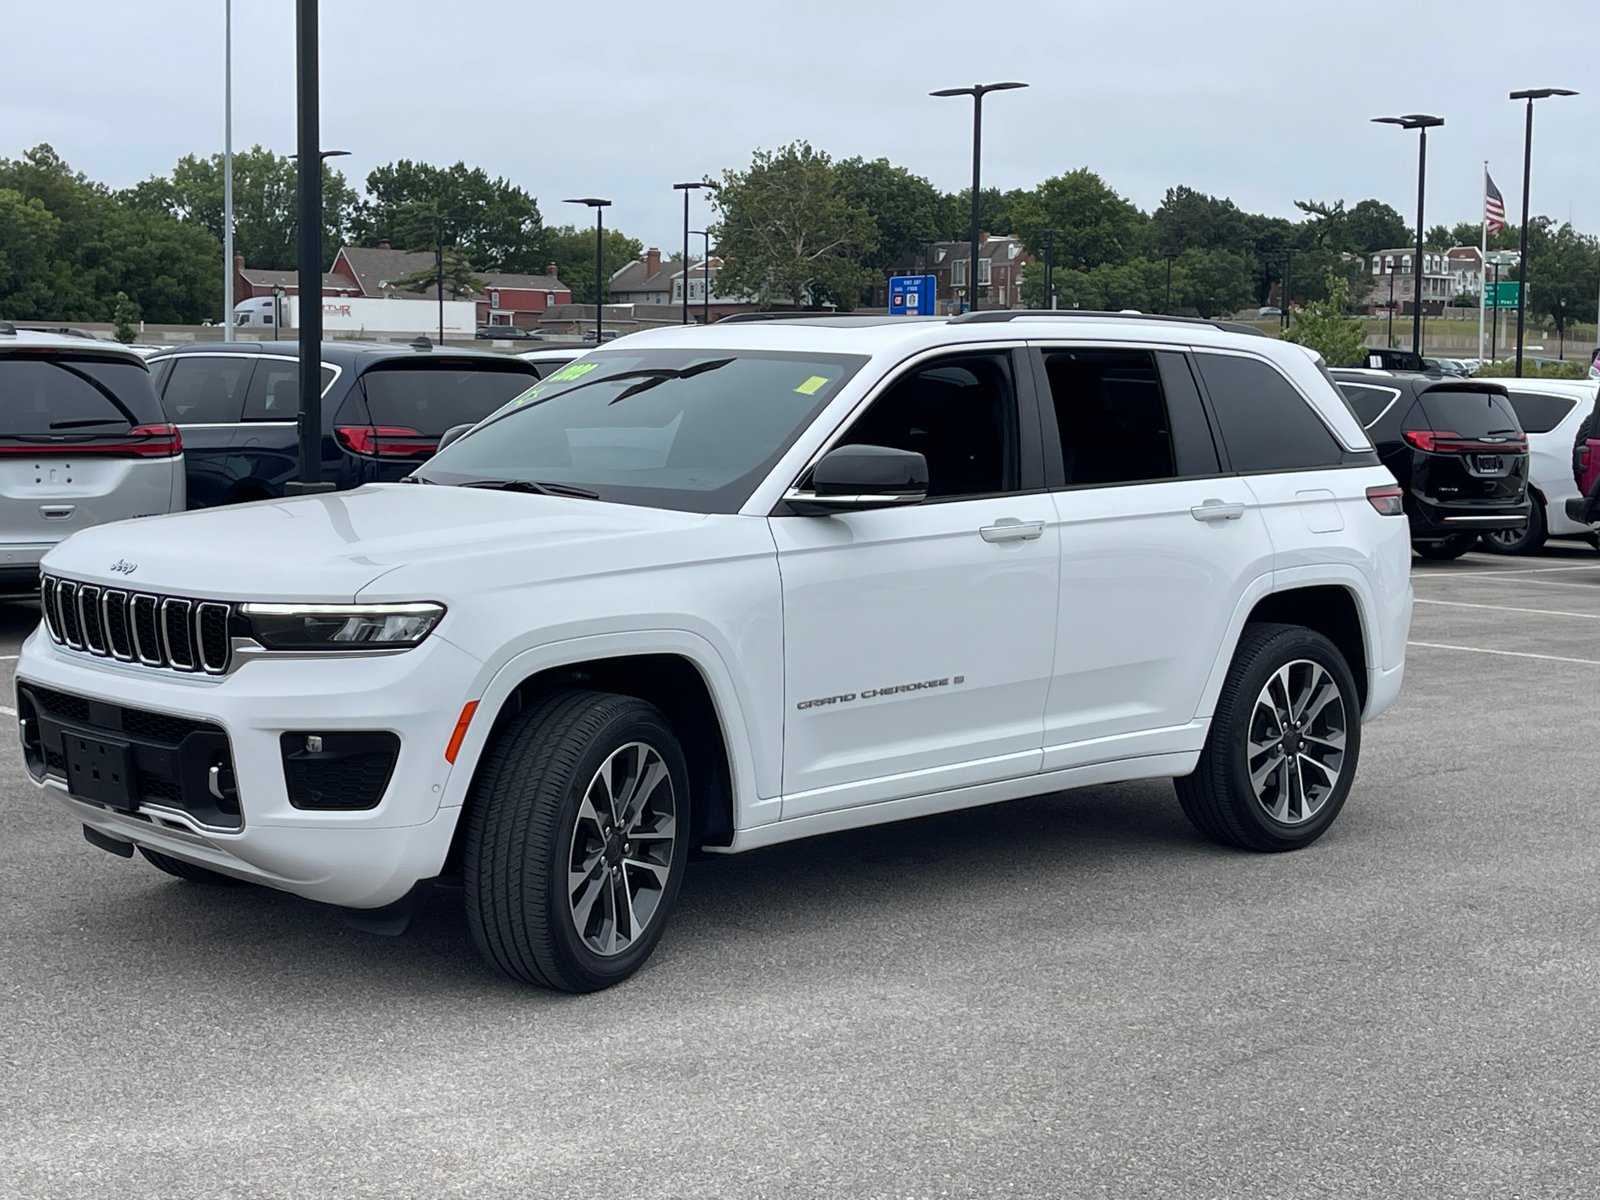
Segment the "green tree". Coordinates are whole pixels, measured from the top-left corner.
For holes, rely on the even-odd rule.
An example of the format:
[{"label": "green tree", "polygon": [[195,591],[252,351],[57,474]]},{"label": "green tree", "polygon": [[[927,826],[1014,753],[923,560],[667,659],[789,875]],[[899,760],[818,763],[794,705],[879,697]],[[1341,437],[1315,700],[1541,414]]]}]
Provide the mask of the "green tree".
[{"label": "green tree", "polygon": [[50,307],[56,265],[55,252],[61,223],[38,198],[26,198],[19,191],[0,188],[0,318],[33,318]]},{"label": "green tree", "polygon": [[124,292],[118,291],[112,301],[111,317],[114,324],[114,336],[117,341],[126,344],[132,343],[137,335],[133,324],[140,320],[140,308]]},{"label": "green tree", "polygon": [[1560,356],[1564,358],[1565,333],[1576,322],[1588,323],[1596,318],[1596,288],[1600,275],[1600,250],[1594,237],[1578,234],[1568,222],[1556,227],[1549,218],[1540,217],[1530,221],[1528,306],[1531,312],[1554,327],[1561,341]]},{"label": "green tree", "polygon": [[1151,249],[1158,255],[1179,254],[1188,249],[1225,249],[1241,255],[1253,254],[1254,246],[1246,216],[1230,200],[1211,196],[1183,186],[1168,189],[1162,204],[1151,214],[1148,232]]},{"label": "green tree", "polygon": [[1174,265],[1183,272],[1186,283],[1181,306],[1194,308],[1200,315],[1208,318],[1228,314],[1248,305],[1253,297],[1252,263],[1246,256],[1224,249],[1191,249],[1180,255]]},{"label": "green tree", "polygon": [[1016,201],[1013,212],[1014,232],[1020,235],[1027,249],[1037,257],[1041,255],[1044,229],[1055,229],[1056,261],[1069,266],[1079,264],[1091,269],[1103,263],[1124,264],[1139,250],[1143,224],[1149,219],[1130,202],[1121,197],[1094,172],[1083,168],[1050,178]]},{"label": "green tree", "polygon": [[1441,224],[1428,229],[1424,238],[1424,248],[1436,252],[1442,252],[1463,244],[1455,240],[1453,231]]},{"label": "green tree", "polygon": [[1291,313],[1287,339],[1319,352],[1329,367],[1346,367],[1360,365],[1364,356],[1365,331],[1361,322],[1345,315],[1351,303],[1345,279],[1331,272],[1324,281],[1325,299],[1311,301]]},{"label": "green tree", "polygon": [[844,307],[878,278],[877,273],[861,265],[861,259],[877,250],[879,234],[871,213],[844,194],[831,159],[802,140],[773,151],[756,151],[746,171],[727,170],[711,202],[721,217],[712,232],[724,264],[717,278],[723,294],[744,294],[768,300],[775,295],[787,296],[797,310],[823,289]]},{"label": "green tree", "polygon": [[834,164],[838,192],[850,205],[866,210],[872,217],[879,233],[876,248],[861,255],[860,265],[882,272],[903,255],[919,253],[922,241],[940,239],[946,198],[926,179],[881,158],[869,161],[857,156]]},{"label": "green tree", "polygon": [[[235,248],[249,266],[269,270],[294,270],[297,264],[297,162],[256,145],[233,156]],[[122,193],[120,198],[131,208],[168,215],[185,224],[202,227],[220,242],[224,233],[224,164],[221,154],[205,158],[188,155],[179,160],[169,177],[153,177]],[[325,270],[349,236],[360,199],[338,170],[323,162],[323,207],[322,262]]]},{"label": "green tree", "polygon": [[47,272],[49,287],[20,302],[33,309],[27,315],[47,320],[110,321],[117,292],[123,292],[139,305],[145,319],[166,323],[193,323],[220,316],[221,250],[205,229],[178,221],[171,215],[130,205],[101,185],[74,171],[45,143],[14,160],[0,159],[0,189],[12,190],[28,202],[37,200],[58,223]]},{"label": "green tree", "polygon": [[400,248],[423,251],[433,245],[435,217],[443,219],[445,244],[459,246],[475,270],[537,274],[549,260],[549,247],[536,197],[502,177],[491,178],[482,168],[468,168],[463,161],[446,168],[403,159],[371,171],[366,180],[369,199],[360,206],[353,221],[355,236],[361,245],[375,245],[383,239]]},{"label": "green tree", "polygon": [[1358,253],[1365,253],[1412,244],[1412,231],[1401,214],[1389,205],[1374,199],[1364,199],[1350,209],[1347,218],[1348,244],[1339,248]]},{"label": "green tree", "polygon": [[[573,226],[563,226],[545,230],[548,260],[556,265],[561,283],[570,290],[574,304],[595,304],[595,234],[592,228],[580,229]],[[602,239],[602,266],[607,280],[629,263],[639,258],[643,251],[643,243],[616,230],[606,229]]]},{"label": "green tree", "polygon": [[[979,230],[999,236],[1009,236],[1017,233],[1015,222],[1018,204],[1030,193],[1027,189],[1014,189],[1004,192],[994,188],[981,188],[979,195]],[[971,190],[970,186],[957,192],[944,194],[941,198],[940,208],[939,235],[942,240],[960,242],[969,240],[971,231]]]}]

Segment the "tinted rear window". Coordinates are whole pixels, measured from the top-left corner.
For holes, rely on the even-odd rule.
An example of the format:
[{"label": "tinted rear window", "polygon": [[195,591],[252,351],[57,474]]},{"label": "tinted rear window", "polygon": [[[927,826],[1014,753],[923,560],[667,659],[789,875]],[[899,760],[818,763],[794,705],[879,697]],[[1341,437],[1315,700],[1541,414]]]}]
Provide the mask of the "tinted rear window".
[{"label": "tinted rear window", "polygon": [[42,435],[122,433],[132,425],[157,424],[163,420],[146,367],[141,363],[64,355],[0,357],[0,435]]},{"label": "tinted rear window", "polygon": [[1548,432],[1560,424],[1576,405],[1578,401],[1570,397],[1522,392],[1512,392],[1511,403],[1525,433],[1536,434]]},{"label": "tinted rear window", "polygon": [[1398,389],[1348,383],[1340,383],[1339,387],[1348,401],[1352,411],[1364,428],[1369,428],[1386,412],[1399,396]]},{"label": "tinted rear window", "polygon": [[1433,388],[1422,394],[1418,408],[1410,414],[1408,423],[1415,425],[1420,417],[1425,417],[1432,430],[1451,432],[1463,438],[1513,435],[1521,431],[1521,426],[1507,396],[1498,394],[1455,390],[1447,388]]},{"label": "tinted rear window", "polygon": [[374,367],[361,377],[370,422],[375,425],[414,429],[419,433],[433,437],[458,424],[479,421],[538,382],[536,375],[524,370],[515,371],[447,363],[409,364],[403,368]]},{"label": "tinted rear window", "polygon": [[1343,451],[1311,406],[1278,370],[1259,359],[1201,352],[1195,355],[1233,470],[1247,473],[1291,470],[1341,464]]}]

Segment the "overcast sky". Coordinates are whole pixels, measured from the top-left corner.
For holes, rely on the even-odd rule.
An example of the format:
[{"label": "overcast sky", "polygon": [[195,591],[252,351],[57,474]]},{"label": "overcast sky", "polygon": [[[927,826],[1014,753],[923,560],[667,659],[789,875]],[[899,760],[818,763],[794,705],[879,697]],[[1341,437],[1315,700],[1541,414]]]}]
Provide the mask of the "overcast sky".
[{"label": "overcast sky", "polygon": [[[612,197],[607,223],[667,249],[681,242],[681,200],[669,185],[747,163],[751,151],[804,138],[835,156],[885,157],[953,191],[970,180],[970,100],[928,98],[929,90],[1007,78],[1032,87],[985,101],[984,185],[1012,189],[1085,164],[1148,212],[1176,183],[1230,198],[1245,209],[1295,217],[1294,200],[1380,197],[1414,219],[1416,135],[1368,123],[1374,116],[1426,111],[1448,119],[1429,139],[1428,225],[1479,218],[1481,162],[1487,158],[1513,215],[1519,210],[1523,108],[1505,98],[1514,89],[1560,85],[1588,93],[1537,105],[1532,210],[1599,232],[1600,4],[1516,0],[1342,0],[1334,4],[1169,0],[1020,0],[988,5],[948,0],[712,0],[465,3],[461,0],[322,0],[322,145],[353,151],[340,165],[357,185],[372,167],[402,157],[482,166],[531,190],[550,225],[589,217],[559,202],[565,196]],[[48,141],[76,168],[117,188],[168,170],[181,154],[219,152],[223,136],[223,0],[0,0],[0,156]],[[234,0],[234,144],[294,151],[293,0]],[[707,211],[696,198],[692,220],[700,228]]]}]

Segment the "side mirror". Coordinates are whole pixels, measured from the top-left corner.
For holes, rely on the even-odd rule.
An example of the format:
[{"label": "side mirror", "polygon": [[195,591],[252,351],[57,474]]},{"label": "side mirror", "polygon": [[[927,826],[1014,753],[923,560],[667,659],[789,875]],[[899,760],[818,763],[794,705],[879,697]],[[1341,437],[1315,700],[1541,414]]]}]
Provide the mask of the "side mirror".
[{"label": "side mirror", "polygon": [[801,515],[819,515],[921,503],[927,497],[928,471],[925,457],[917,452],[872,445],[850,445],[836,448],[824,456],[811,471],[809,489],[792,489],[785,498],[791,510]]},{"label": "side mirror", "polygon": [[444,432],[439,439],[435,453],[444,449],[452,442],[467,433],[474,427],[474,423],[468,422],[451,427]]}]

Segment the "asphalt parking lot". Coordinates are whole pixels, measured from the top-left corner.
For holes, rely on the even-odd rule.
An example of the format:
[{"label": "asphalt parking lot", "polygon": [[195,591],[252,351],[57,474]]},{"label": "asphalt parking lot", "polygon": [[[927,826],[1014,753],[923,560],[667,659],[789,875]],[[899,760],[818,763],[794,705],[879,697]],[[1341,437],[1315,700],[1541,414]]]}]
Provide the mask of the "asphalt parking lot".
[{"label": "asphalt parking lot", "polygon": [[[1098,788],[694,864],[677,918],[651,964],[630,983],[595,997],[557,997],[507,983],[479,962],[453,893],[435,892],[406,936],[387,940],[347,930],[326,908],[257,888],[200,888],[95,849],[27,783],[13,738],[0,762],[0,1196],[320,1197],[1549,1196],[1600,1192],[1600,813],[1594,715],[1600,668],[1600,555],[1567,542],[1537,558],[1419,562],[1407,684],[1395,709],[1367,729],[1357,787],[1329,836],[1298,855],[1258,856],[1213,847],[1191,831],[1165,781]],[[36,613],[0,605],[0,653],[13,656]]]}]

